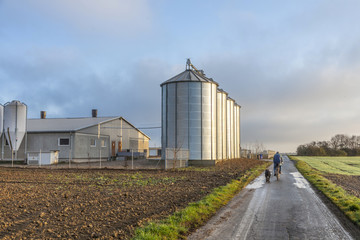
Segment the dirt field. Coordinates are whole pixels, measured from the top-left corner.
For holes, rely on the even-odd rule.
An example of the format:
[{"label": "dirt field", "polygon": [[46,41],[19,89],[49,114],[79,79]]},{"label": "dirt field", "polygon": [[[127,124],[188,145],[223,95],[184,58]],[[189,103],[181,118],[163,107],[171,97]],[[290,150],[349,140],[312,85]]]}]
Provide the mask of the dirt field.
[{"label": "dirt field", "polygon": [[135,228],[146,221],[165,217],[177,210],[184,207],[190,202],[197,201],[210,192],[213,188],[227,184],[232,179],[240,177],[244,171],[262,163],[261,161],[240,159],[236,161],[228,161],[211,168],[203,169],[203,171],[187,170],[179,170],[171,171],[155,170],[137,171],[112,169],[44,169],[0,168],[0,239],[19,239],[34,238],[49,239],[53,238],[82,239],[96,238],[107,239],[126,239],[130,238]]},{"label": "dirt field", "polygon": [[341,186],[341,187],[349,193],[359,198],[360,198],[360,176],[354,176],[335,174],[327,174],[329,175],[324,175],[326,178],[330,180],[337,185]]}]

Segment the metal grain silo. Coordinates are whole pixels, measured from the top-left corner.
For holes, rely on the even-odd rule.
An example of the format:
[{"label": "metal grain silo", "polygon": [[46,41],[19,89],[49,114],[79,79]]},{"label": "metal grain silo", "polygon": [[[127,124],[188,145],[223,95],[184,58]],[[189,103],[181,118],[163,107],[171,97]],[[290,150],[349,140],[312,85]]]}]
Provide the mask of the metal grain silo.
[{"label": "metal grain silo", "polygon": [[234,125],[232,126],[234,126],[233,130],[234,134],[234,158],[237,158],[237,147],[236,149],[237,143],[237,139],[236,135],[237,129],[237,121],[236,123],[237,115],[237,110],[236,105],[237,105],[235,101],[234,104],[234,108],[233,106],[234,111],[234,115],[233,116],[234,120],[232,121],[234,121]]},{"label": "metal grain silo", "polygon": [[22,141],[25,135],[26,131],[27,111],[27,107],[25,104],[18,101],[12,101],[4,105],[4,132],[7,140],[10,146],[16,153],[19,148]]},{"label": "metal grain silo", "polygon": [[227,99],[227,158],[229,159],[233,159],[234,157],[234,100],[229,97]]},{"label": "metal grain silo", "polygon": [[227,159],[227,100],[228,94],[224,91],[222,95],[223,115],[222,129],[223,147],[222,154],[223,152],[223,159]]},{"label": "metal grain silo", "polygon": [[236,102],[234,105],[234,154],[235,158],[239,158],[240,151],[239,144],[239,110],[239,106]]},{"label": "metal grain silo", "polygon": [[216,120],[216,107],[217,89],[218,85],[210,78],[210,82],[202,83],[202,117],[201,121],[202,123],[202,160],[217,160],[216,153],[216,125],[217,127]]},{"label": "metal grain silo", "polygon": [[204,74],[199,71],[191,69],[187,66],[185,71],[166,81],[161,84],[162,92],[162,159],[165,159],[166,149],[189,149],[189,160],[216,160],[216,94],[218,84],[211,79],[207,78]]},{"label": "metal grain silo", "polygon": [[234,142],[234,105],[235,101],[229,97],[227,99],[227,142],[228,153],[227,154],[228,159],[233,159],[235,156],[234,151],[235,147]]},{"label": "metal grain silo", "polygon": [[235,134],[236,142],[236,147],[235,145],[236,151],[236,158],[240,158],[241,156],[241,149],[240,132],[240,112],[241,106],[237,104],[235,106],[236,115],[235,120],[236,130]]},{"label": "metal grain silo", "polygon": [[217,117],[216,115],[217,121],[217,159],[225,159],[227,158],[226,151],[226,131],[227,133],[226,125],[227,127],[226,120],[227,104],[226,106],[227,93],[223,90],[218,88],[217,95]]},{"label": "metal grain silo", "polygon": [[221,98],[221,91],[219,88],[217,91],[217,102],[216,106],[217,106],[216,116],[217,128],[216,126],[217,134],[217,144],[216,142],[217,148],[217,159],[222,159],[222,146],[223,142],[222,135],[222,114],[223,108]]}]

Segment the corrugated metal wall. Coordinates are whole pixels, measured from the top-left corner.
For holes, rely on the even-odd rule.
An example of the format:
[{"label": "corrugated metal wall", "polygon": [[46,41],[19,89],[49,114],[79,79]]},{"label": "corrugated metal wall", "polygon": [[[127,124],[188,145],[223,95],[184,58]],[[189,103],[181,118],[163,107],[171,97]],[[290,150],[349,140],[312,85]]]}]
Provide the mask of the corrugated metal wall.
[{"label": "corrugated metal wall", "polygon": [[223,112],[222,97],[222,93],[223,92],[219,91],[217,93],[217,105],[216,103],[217,111],[216,117],[217,123],[216,127],[217,137],[217,154],[216,159],[223,159],[222,150],[223,152],[223,136],[222,132]]},{"label": "corrugated metal wall", "polygon": [[227,93],[223,92],[222,95],[222,104],[223,108],[222,117],[222,130],[221,128],[222,134],[223,143],[222,150],[222,159],[226,159],[228,158],[227,155]]},{"label": "corrugated metal wall", "polygon": [[195,81],[177,79],[176,81],[169,81],[162,84],[162,119],[162,158],[165,159],[165,148],[189,149],[189,160],[210,160],[231,159],[240,157],[240,108],[233,99],[229,98],[227,93],[222,90],[218,90],[218,84],[210,79],[207,80]]}]

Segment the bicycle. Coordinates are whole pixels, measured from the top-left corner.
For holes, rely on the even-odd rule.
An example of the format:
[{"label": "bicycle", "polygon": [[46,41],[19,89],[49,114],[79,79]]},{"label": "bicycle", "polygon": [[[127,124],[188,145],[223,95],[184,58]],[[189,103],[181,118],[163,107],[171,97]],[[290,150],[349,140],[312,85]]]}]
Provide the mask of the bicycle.
[{"label": "bicycle", "polygon": [[275,171],[276,176],[277,180],[277,182],[280,178],[280,164],[277,164]]}]

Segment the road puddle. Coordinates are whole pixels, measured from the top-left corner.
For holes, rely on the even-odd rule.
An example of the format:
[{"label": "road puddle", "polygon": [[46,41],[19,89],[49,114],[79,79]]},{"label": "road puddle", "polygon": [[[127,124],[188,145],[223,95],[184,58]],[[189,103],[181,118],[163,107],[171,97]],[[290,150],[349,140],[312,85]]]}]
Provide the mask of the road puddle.
[{"label": "road puddle", "polygon": [[262,187],[265,183],[265,179],[264,175],[261,175],[261,176],[257,178],[248,185],[245,187],[248,189],[257,189]]},{"label": "road puddle", "polygon": [[308,188],[309,186],[309,184],[305,178],[298,172],[293,172],[289,174],[293,175],[295,181],[294,185],[299,188]]}]

